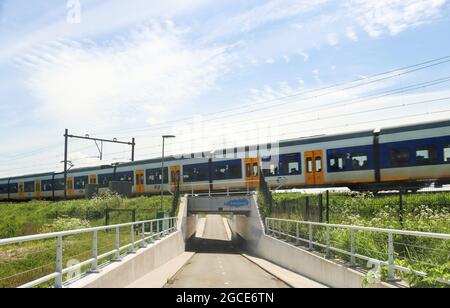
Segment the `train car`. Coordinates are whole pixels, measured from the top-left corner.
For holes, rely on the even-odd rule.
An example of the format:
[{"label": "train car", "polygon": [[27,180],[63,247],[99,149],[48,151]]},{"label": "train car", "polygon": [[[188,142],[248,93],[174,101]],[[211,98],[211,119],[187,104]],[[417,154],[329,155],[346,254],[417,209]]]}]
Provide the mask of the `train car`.
[{"label": "train car", "polygon": [[[131,183],[133,195],[156,194],[165,191],[174,191],[178,185],[181,191],[186,193],[237,191],[253,189],[259,185],[260,172],[263,172],[269,186],[274,189],[337,187],[347,187],[356,191],[374,191],[404,188],[414,190],[429,186],[433,183],[438,186],[450,183],[450,121],[435,122],[342,134],[295,139],[281,141],[276,149],[271,145],[249,146],[212,152],[191,154],[178,157],[166,157],[165,162],[164,175],[161,174],[161,158],[128,163],[69,170],[67,176],[67,198],[81,198],[85,196],[86,184],[98,184],[100,192],[107,191],[111,181],[122,181]],[[45,173],[40,174],[0,179],[0,200],[58,199],[64,197],[64,176],[60,173]]]}]

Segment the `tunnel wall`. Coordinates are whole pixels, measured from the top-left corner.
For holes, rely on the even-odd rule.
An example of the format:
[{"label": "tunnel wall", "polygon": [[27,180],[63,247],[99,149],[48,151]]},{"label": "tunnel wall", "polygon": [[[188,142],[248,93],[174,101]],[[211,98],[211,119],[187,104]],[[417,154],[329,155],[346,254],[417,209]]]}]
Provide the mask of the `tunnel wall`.
[{"label": "tunnel wall", "polygon": [[137,280],[185,252],[185,244],[187,240],[195,234],[198,220],[197,215],[187,216],[187,199],[182,197],[178,218],[178,231],[160,241],[158,241],[144,249],[137,250],[137,253],[125,256],[122,261],[108,265],[97,274],[90,274],[86,277],[68,286],[70,288],[123,288],[131,284]]},{"label": "tunnel wall", "polygon": [[[252,203],[250,214],[247,216],[236,216],[228,220],[233,235],[233,239],[242,243],[243,248],[251,254],[264,259],[306,277],[333,288],[361,288],[364,275],[343,265],[339,264],[313,253],[280,240],[270,237],[265,234],[265,229],[259,213],[256,196],[254,196]],[[388,288],[394,286],[383,283],[372,286],[376,288]]]}]

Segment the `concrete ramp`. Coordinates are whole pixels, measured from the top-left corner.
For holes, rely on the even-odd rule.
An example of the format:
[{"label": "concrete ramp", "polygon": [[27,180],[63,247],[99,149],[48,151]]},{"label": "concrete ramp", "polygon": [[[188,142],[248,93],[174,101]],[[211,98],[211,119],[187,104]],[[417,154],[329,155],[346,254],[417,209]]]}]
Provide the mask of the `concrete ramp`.
[{"label": "concrete ramp", "polygon": [[251,210],[251,206],[253,198],[252,196],[245,195],[243,196],[237,196],[229,197],[231,196],[217,197],[188,197],[188,214],[196,214],[200,213],[209,214],[224,214],[245,215],[249,214]]}]

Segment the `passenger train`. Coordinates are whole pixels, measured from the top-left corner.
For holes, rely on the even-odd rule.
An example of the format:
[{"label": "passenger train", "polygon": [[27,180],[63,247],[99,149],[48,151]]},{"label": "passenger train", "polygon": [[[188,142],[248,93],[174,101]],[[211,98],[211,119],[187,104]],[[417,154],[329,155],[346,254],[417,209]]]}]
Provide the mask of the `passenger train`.
[{"label": "passenger train", "polygon": [[[326,135],[281,141],[276,155],[270,153],[274,152],[270,145],[229,149],[212,153],[199,153],[165,158],[164,177],[161,173],[161,159],[153,159],[121,164],[114,166],[103,166],[75,169],[68,171],[67,184],[67,197],[72,198],[84,198],[86,184],[97,184],[100,192],[107,190],[111,181],[131,182],[133,195],[149,195],[161,192],[161,179],[164,178],[163,189],[173,191],[178,183],[182,192],[219,191],[236,191],[256,188],[262,171],[269,186],[274,189],[340,187],[347,187],[355,191],[377,191],[402,188],[414,190],[429,186],[433,183],[438,186],[450,183],[450,121],[443,121],[333,135]],[[60,173],[46,173],[0,179],[0,200],[58,199],[64,197],[64,175]]]}]

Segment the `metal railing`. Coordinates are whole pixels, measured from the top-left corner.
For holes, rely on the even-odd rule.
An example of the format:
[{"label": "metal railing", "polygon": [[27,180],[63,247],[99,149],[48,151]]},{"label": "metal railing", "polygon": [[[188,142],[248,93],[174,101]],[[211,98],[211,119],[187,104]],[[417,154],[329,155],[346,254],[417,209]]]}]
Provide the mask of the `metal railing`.
[{"label": "metal railing", "polygon": [[[396,264],[396,260],[399,256],[395,249],[395,245],[402,244],[395,241],[395,237],[402,236],[413,237],[434,240],[442,240],[446,241],[450,240],[450,234],[444,234],[377,228],[346,225],[309,222],[272,218],[266,218],[265,224],[266,228],[266,234],[287,241],[293,241],[298,245],[305,244],[310,251],[314,251],[318,247],[325,251],[325,256],[330,259],[333,252],[341,254],[349,257],[350,261],[349,265],[353,267],[357,266],[357,259],[366,261],[372,265],[386,266],[388,269],[388,281],[398,281],[396,275],[396,271],[402,272],[408,274],[414,274],[423,277],[427,276],[426,272],[409,268]],[[364,254],[358,250],[367,250],[367,247],[357,247],[358,235],[361,240],[378,241],[378,244],[387,248],[387,260],[382,260],[368,254]],[[331,237],[336,234],[342,237],[349,237],[343,242],[349,245],[346,248],[338,247]],[[385,240],[375,239],[374,234],[369,238],[363,236],[362,232],[370,232],[379,235],[388,236]],[[450,281],[445,279],[437,279],[439,282],[450,285]],[[436,247],[418,247],[433,250],[439,250]],[[384,254],[382,252],[372,251],[376,255]],[[446,250],[447,255],[450,256],[450,251]],[[445,250],[440,251],[445,254]]]},{"label": "metal railing", "polygon": [[[83,267],[90,266],[90,270],[83,273],[84,274],[88,272],[97,273],[99,268],[99,261],[110,257],[114,258],[110,261],[121,262],[121,252],[128,249],[127,253],[134,254],[139,248],[144,248],[155,240],[160,239],[168,235],[177,231],[177,218],[172,217],[138,222],[91,228],[60,232],[20,237],[0,240],[0,246],[28,243],[29,242],[48,240],[56,240],[56,253],[55,272],[22,285],[18,288],[32,288],[54,280],[54,288],[62,288],[64,285],[64,275],[78,271],[81,271]],[[63,244],[64,238],[77,235],[87,234],[92,233],[92,254],[90,259],[72,266],[64,268],[63,263]],[[111,230],[115,230],[114,250],[99,255],[99,232],[103,231],[107,232]],[[120,228],[130,228],[130,240],[127,245],[121,246],[121,235]],[[136,236],[140,236],[140,239],[136,240]]]},{"label": "metal railing", "polygon": [[204,196],[225,195],[229,196],[235,194],[241,194],[244,192],[250,194],[258,189],[260,181],[258,180],[216,180],[211,184],[207,182],[193,183],[184,183],[180,184],[180,189],[185,192],[189,192],[191,196]]}]

